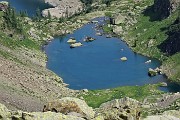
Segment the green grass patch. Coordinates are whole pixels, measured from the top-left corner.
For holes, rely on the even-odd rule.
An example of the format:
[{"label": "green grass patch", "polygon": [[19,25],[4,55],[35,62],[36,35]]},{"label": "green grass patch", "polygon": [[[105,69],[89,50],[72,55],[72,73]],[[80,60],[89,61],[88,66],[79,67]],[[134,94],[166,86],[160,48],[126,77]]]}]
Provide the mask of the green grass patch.
[{"label": "green grass patch", "polygon": [[113,28],[110,26],[107,25],[109,24],[103,26],[103,31],[106,33],[112,33],[113,32]]},{"label": "green grass patch", "polygon": [[12,37],[12,38],[7,36],[7,35],[1,32],[0,33],[0,43],[5,46],[10,48],[13,49],[20,47],[22,47],[22,46],[30,49],[34,49],[39,50],[40,49],[40,45],[36,42],[32,40],[28,39],[20,40],[15,39],[17,38]]},{"label": "green grass patch", "polygon": [[168,77],[172,80],[176,82],[180,83],[180,53],[178,53],[168,58],[168,60],[163,62],[163,66],[164,66],[169,69],[171,70],[171,75],[170,73]]},{"label": "green grass patch", "polygon": [[[176,13],[171,16],[173,17],[170,17],[164,20],[160,21],[150,21],[150,17],[148,16],[144,16],[142,13],[141,15],[138,19],[138,23],[132,27],[133,28],[129,30],[129,34],[126,37],[126,39],[130,39],[132,38],[136,40],[136,44],[137,44],[135,48],[133,48],[135,51],[155,58],[162,59],[161,56],[162,52],[161,54],[160,50],[156,47],[160,44],[169,36],[165,33],[167,32],[167,27],[168,27],[174,22],[177,17],[177,13]],[[150,46],[148,46],[150,40],[151,40],[153,39],[152,45]],[[129,44],[131,44],[131,41],[129,41]]]},{"label": "green grass patch", "polygon": [[97,90],[90,90],[87,94],[83,94],[78,97],[82,96],[84,98],[88,105],[94,108],[95,108],[99,107],[102,103],[115,99],[119,99],[125,97],[129,97],[137,100],[142,101],[148,96],[153,95],[158,95],[162,93],[162,91],[158,90],[159,84],[156,84],[152,85],[136,86],[126,86],[109,89]]},{"label": "green grass patch", "polygon": [[125,41],[131,46],[133,46],[135,40],[136,42],[136,47],[132,47],[133,51],[144,55],[159,59],[162,63],[163,65],[168,66],[166,71],[171,71],[171,73],[167,73],[168,77],[169,78],[173,81],[178,82],[180,82],[180,63],[179,61],[180,57],[179,53],[178,53],[172,56],[166,56],[164,52],[163,54],[160,49],[157,47],[160,45],[168,38],[168,35],[166,34],[170,25],[174,23],[178,16],[178,11],[173,13],[171,16],[165,19],[161,20],[152,20],[157,18],[158,16],[151,10],[150,10],[146,12],[146,14],[141,13],[140,16],[139,15],[137,19],[138,21],[139,22],[134,25],[127,31],[129,33],[123,37],[125,37]]}]

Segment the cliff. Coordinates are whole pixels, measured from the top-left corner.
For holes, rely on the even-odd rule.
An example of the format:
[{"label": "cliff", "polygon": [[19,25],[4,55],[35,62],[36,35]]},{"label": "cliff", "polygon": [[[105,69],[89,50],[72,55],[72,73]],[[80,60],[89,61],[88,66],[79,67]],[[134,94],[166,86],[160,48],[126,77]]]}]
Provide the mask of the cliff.
[{"label": "cliff", "polygon": [[53,8],[46,9],[42,11],[42,15],[45,17],[48,16],[49,12],[50,13],[52,17],[60,18],[61,17],[69,17],[75,14],[80,13],[83,9],[83,4],[79,1],[81,0],[72,0],[74,1],[70,0],[45,0],[45,3],[47,3],[53,6]]},{"label": "cliff", "polygon": [[158,17],[162,19],[166,18],[178,9],[180,2],[179,0],[154,0],[154,12],[158,14],[160,16]]},{"label": "cliff", "polygon": [[168,38],[162,43],[158,46],[161,50],[162,52],[167,54],[168,55],[173,55],[179,52],[180,52],[180,46],[179,48],[180,44],[180,39],[179,41],[180,37],[180,25],[179,16],[176,21],[171,25],[168,27],[168,31],[167,32]]}]

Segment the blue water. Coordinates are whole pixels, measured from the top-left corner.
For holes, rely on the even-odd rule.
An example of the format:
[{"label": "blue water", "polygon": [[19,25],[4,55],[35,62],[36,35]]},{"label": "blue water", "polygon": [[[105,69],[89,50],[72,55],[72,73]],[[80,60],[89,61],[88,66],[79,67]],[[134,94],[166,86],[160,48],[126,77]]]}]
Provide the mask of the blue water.
[{"label": "blue water", "polygon": [[0,0],[1,1],[5,1],[9,2],[11,6],[15,8],[17,11],[17,12],[22,11],[27,11],[28,15],[28,16],[33,17],[31,16],[35,16],[36,12],[36,10],[39,8],[42,12],[42,10],[50,7],[50,5],[46,4],[43,2],[45,0]]},{"label": "blue water", "polygon": [[[146,57],[136,54],[130,50],[126,44],[117,38],[112,38],[108,39],[103,36],[96,36],[93,28],[95,24],[89,24],[84,26],[80,29],[76,31],[72,34],[70,34],[64,37],[56,37],[45,49],[48,56],[48,60],[47,67],[56,73],[64,79],[64,82],[70,84],[69,88],[78,89],[86,88],[91,89],[96,89],[109,88],[127,85],[142,85],[146,84],[157,83],[161,81],[166,81],[165,77],[161,75],[152,78],[148,77],[147,72],[149,67],[154,68],[160,66],[160,62],[156,60],[152,59],[152,63],[148,64],[143,63],[151,58]],[[5,0],[11,3],[12,7],[16,8],[17,12],[22,11],[27,11],[28,15],[31,17],[35,15],[38,7],[41,10],[51,7],[43,2],[43,0]],[[83,43],[83,47],[72,49],[71,50],[66,42],[70,37],[74,37],[80,41],[87,35],[97,38],[97,40],[93,42],[89,43]],[[168,87],[161,87],[160,89],[167,92],[175,92],[180,91],[178,84],[168,83]],[[129,60],[126,62],[120,61],[121,56],[126,56]]]},{"label": "blue water", "polygon": [[[85,88],[90,89],[99,89],[116,87],[120,86],[135,85],[141,85],[155,83],[167,80],[161,75],[154,77],[149,77],[147,73],[148,73],[148,68],[154,68],[159,67],[161,63],[157,60],[153,59],[134,53],[131,49],[129,49],[127,45],[119,39],[114,37],[112,38],[107,38],[104,36],[96,36],[96,32],[94,28],[95,24],[91,23],[85,25],[81,28],[77,30],[72,34],[69,34],[64,37],[57,37],[50,43],[45,48],[46,53],[48,57],[47,68],[53,71],[57,74],[62,77],[65,83],[68,83],[70,88],[75,89],[81,89]],[[83,47],[74,48],[70,48],[67,41],[70,37],[74,37],[78,40],[83,43]],[[87,43],[82,41],[86,36],[90,36],[97,39],[95,41]],[[121,61],[120,58],[124,56],[129,59],[125,62]],[[151,59],[153,63],[145,64],[145,62],[150,59]],[[99,21],[101,21],[105,18],[98,18]]]}]

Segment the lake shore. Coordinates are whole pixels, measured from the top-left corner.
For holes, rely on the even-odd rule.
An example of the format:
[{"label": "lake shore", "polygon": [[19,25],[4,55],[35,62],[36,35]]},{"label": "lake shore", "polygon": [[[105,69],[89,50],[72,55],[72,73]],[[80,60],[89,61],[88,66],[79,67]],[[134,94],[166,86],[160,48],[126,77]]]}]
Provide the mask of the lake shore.
[{"label": "lake shore", "polygon": [[[43,52],[39,49],[34,51],[30,47],[26,48],[27,44],[22,43],[21,49],[16,49],[20,46],[15,46],[16,50],[11,48],[13,42],[16,38],[5,37],[9,35],[2,33],[2,39],[10,39],[10,43],[3,42],[2,44],[11,49],[5,49],[1,50],[2,64],[5,65],[4,69],[9,69],[10,73],[7,77],[7,71],[2,70],[1,78],[3,85],[2,83],[3,88],[12,88],[10,89],[3,89],[2,94],[3,94],[0,100],[2,102],[11,108],[15,109],[19,109],[29,111],[38,111],[42,110],[42,107],[44,103],[52,99],[56,99],[60,98],[64,96],[76,96],[79,91],[75,91],[67,88],[63,82],[63,80],[53,73],[45,68],[47,58]],[[38,45],[42,45],[42,42],[48,41],[53,38],[51,36],[57,35],[61,35],[71,33],[85,24],[91,19],[98,16],[104,16],[107,11],[93,12],[85,15],[74,17],[73,19],[69,20],[59,23],[59,20],[54,20],[52,19],[50,23],[49,20],[44,20],[36,22],[29,21],[25,19],[24,21],[26,29],[29,29],[25,32],[30,33],[29,38],[38,43]],[[16,97],[11,96],[13,92],[17,93]],[[6,93],[10,95],[9,99],[6,97]],[[10,71],[14,71],[15,67],[17,71],[14,73]],[[14,77],[17,75],[21,78]],[[36,102],[32,102],[34,98]],[[12,75],[13,80],[10,79]],[[26,97],[26,99],[19,99]],[[17,57],[11,57],[15,55]],[[21,64],[25,62],[25,65]],[[30,65],[33,68],[29,68]],[[17,81],[13,81],[16,78]],[[24,48],[22,46],[26,46]],[[32,84],[32,80],[34,80]]]}]

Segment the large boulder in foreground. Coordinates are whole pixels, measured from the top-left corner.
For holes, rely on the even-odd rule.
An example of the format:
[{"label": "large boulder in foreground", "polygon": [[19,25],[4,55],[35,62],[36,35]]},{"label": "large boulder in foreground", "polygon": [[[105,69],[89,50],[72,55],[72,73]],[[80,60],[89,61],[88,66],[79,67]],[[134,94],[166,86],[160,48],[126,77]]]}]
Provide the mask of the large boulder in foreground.
[{"label": "large boulder in foreground", "polygon": [[7,107],[2,104],[0,104],[0,120],[3,119],[1,120],[6,120],[4,119],[8,120],[8,119],[11,115],[10,111],[6,108]]},{"label": "large boulder in foreground", "polygon": [[180,110],[168,110],[170,111],[166,111],[161,114],[163,115],[158,115],[146,116],[148,117],[143,120],[180,120]]},{"label": "large boulder in foreground", "polygon": [[47,112],[41,113],[43,112],[34,112],[32,113],[23,113],[23,119],[21,120],[85,120],[85,119],[78,117],[70,115],[65,115],[61,113]]},{"label": "large boulder in foreground", "polygon": [[102,119],[107,120],[134,120],[139,119],[140,115],[140,110],[141,104],[140,102],[130,98],[126,97],[121,99],[116,99],[102,104],[97,111],[99,113],[97,117],[95,118],[99,119],[97,118],[104,120]]},{"label": "large boulder in foreground", "polygon": [[77,98],[67,97],[64,98],[50,102],[46,105],[44,107],[43,111],[45,112],[47,111],[58,112],[62,113],[66,115],[69,115],[74,114],[72,115],[77,116],[88,119],[92,119],[93,118],[95,113],[94,113],[93,109],[86,104],[86,102]]}]

